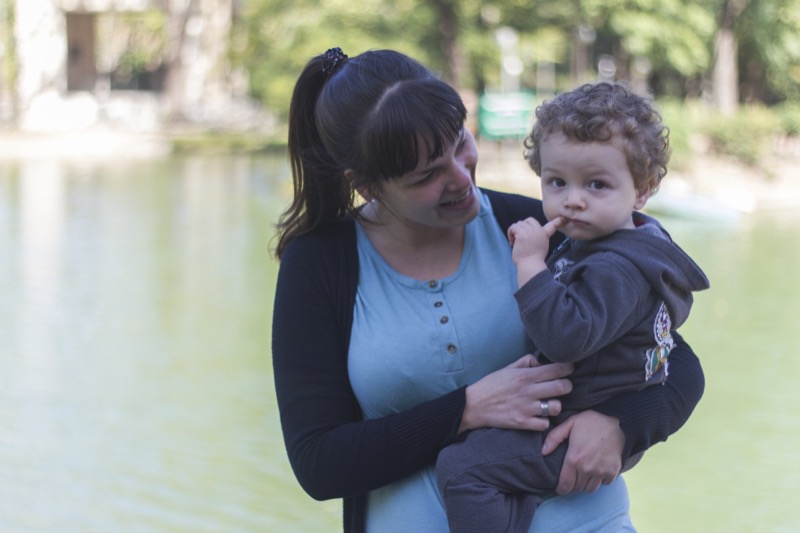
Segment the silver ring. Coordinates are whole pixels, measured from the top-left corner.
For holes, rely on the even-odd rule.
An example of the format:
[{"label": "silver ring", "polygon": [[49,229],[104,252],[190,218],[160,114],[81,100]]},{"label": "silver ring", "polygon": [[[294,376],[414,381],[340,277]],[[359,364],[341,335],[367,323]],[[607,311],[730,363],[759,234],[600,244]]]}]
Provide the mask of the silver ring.
[{"label": "silver ring", "polygon": [[542,416],[546,417],[549,416],[549,401],[545,400],[540,400],[541,417]]}]

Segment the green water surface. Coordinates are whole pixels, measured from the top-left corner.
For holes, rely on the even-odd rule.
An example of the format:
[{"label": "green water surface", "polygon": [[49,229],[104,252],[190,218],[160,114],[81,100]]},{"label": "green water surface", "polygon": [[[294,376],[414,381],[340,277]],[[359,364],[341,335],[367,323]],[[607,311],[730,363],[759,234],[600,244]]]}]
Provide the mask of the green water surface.
[{"label": "green water surface", "polygon": [[[314,502],[299,489],[286,460],[276,412],[270,361],[271,309],[277,265],[268,252],[274,222],[290,190],[284,158],[246,156],[192,157],[98,163],[49,160],[0,162],[0,532],[147,532],[170,533],[332,532],[340,529],[340,502]],[[775,532],[800,530],[800,460],[793,450],[800,437],[797,378],[800,362],[793,349],[800,309],[800,216],[766,214],[725,221],[664,219],[676,240],[703,266],[712,282],[712,291],[698,295],[692,317],[682,332],[703,360],[707,378],[706,396],[687,425],[665,444],[657,445],[627,477],[634,521],[641,532]]]}]

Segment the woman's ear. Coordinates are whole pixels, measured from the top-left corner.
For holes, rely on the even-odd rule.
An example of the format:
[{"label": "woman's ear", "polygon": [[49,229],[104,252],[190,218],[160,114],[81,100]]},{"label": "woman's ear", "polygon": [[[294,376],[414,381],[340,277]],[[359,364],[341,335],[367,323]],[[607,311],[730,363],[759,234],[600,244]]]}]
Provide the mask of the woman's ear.
[{"label": "woman's ear", "polygon": [[346,169],[344,172],[344,177],[364,201],[368,203],[375,199],[375,195],[371,192],[370,188],[362,183],[358,178],[357,174],[351,169]]}]

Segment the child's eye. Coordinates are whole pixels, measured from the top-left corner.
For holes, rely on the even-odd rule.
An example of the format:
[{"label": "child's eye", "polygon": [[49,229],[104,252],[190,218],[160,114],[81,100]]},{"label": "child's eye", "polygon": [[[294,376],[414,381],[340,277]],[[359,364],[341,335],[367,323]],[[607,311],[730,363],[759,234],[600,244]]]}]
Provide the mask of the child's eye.
[{"label": "child's eye", "polygon": [[552,187],[557,188],[563,187],[565,186],[565,182],[563,179],[559,178],[550,178],[549,183]]},{"label": "child's eye", "polygon": [[607,186],[605,182],[598,180],[594,180],[589,183],[589,188],[597,190],[605,189]]}]

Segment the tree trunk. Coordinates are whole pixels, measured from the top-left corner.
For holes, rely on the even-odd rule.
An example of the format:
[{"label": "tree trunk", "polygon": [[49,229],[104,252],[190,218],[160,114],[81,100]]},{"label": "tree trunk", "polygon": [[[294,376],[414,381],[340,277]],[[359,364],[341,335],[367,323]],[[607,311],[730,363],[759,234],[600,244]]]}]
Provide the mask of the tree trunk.
[{"label": "tree trunk", "polygon": [[439,40],[441,53],[444,60],[444,70],[443,74],[444,80],[457,88],[461,88],[464,74],[464,59],[458,43],[459,33],[459,17],[456,4],[449,0],[437,0],[432,2],[438,18]]},{"label": "tree trunk", "polygon": [[168,4],[167,17],[167,51],[166,55],[167,61],[167,73],[165,83],[165,92],[168,96],[171,120],[181,120],[186,116],[185,87],[185,75],[183,61],[183,50],[186,37],[186,26],[191,13],[195,7],[195,0],[170,0]]},{"label": "tree trunk", "polygon": [[0,67],[2,71],[0,75],[0,123],[16,124],[18,116],[17,109],[18,104],[17,91],[17,57],[16,42],[14,38],[15,32],[15,2],[10,1],[0,7],[0,46],[5,51],[0,60]]},{"label": "tree trunk", "polygon": [[718,30],[715,40],[713,78],[713,94],[715,106],[722,115],[731,116],[735,114],[739,103],[738,70],[738,44],[735,32],[735,27],[739,17],[750,0],[723,0]]}]

